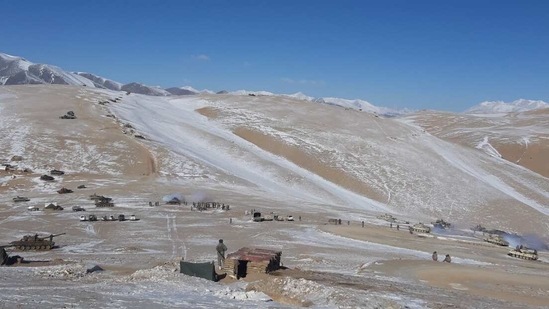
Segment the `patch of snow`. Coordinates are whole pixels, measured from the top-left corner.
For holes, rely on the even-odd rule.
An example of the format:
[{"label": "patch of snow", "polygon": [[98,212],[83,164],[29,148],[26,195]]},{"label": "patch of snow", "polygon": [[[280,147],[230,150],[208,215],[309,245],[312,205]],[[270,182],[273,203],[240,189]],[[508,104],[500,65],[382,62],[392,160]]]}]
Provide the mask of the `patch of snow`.
[{"label": "patch of snow", "polygon": [[476,148],[482,150],[488,154],[488,155],[499,158],[502,158],[502,155],[489,143],[489,139],[488,136],[485,136],[483,140],[476,146]]}]

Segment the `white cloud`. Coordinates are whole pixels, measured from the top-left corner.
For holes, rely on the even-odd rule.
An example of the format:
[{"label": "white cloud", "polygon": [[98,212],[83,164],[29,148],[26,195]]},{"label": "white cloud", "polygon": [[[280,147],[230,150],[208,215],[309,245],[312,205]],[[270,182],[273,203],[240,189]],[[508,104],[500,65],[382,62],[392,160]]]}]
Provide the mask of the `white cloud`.
[{"label": "white cloud", "polygon": [[325,83],[324,81],[320,80],[316,80],[300,79],[298,80],[285,77],[286,78],[281,78],[281,81],[286,83],[293,84],[310,85],[315,86],[320,85],[324,85]]},{"label": "white cloud", "polygon": [[200,55],[192,55],[191,57],[196,60],[203,61],[209,61],[210,59],[211,58],[207,55],[203,54],[198,54]]}]

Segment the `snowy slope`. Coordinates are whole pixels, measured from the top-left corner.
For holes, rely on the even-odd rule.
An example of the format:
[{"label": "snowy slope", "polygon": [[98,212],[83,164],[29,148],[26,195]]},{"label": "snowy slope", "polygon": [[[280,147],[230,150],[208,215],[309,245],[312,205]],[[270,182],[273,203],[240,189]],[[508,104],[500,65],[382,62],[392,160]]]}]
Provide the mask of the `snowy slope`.
[{"label": "snowy slope", "polygon": [[502,101],[486,101],[472,107],[465,111],[465,113],[472,114],[496,114],[516,112],[522,112],[532,110],[540,109],[549,108],[549,103],[539,100],[535,100],[519,99],[512,102],[507,103]]},{"label": "snowy slope", "polygon": [[36,84],[60,84],[85,86],[94,87],[94,83],[88,79],[79,75],[67,72],[55,66],[43,64],[34,64],[22,58],[0,53],[0,85]]},{"label": "snowy slope", "polygon": [[[469,222],[476,220],[480,214],[492,213],[493,223],[517,230],[523,228],[512,223],[514,214],[519,208],[529,220],[538,221],[549,215],[546,203],[549,196],[549,184],[545,178],[495,157],[486,157],[475,149],[470,149],[446,142],[409,125],[408,121],[378,118],[370,115],[326,106],[320,109],[315,103],[277,96],[237,97],[211,95],[203,98],[156,99],[136,96],[126,100],[125,104],[112,106],[116,114],[129,122],[154,141],[178,153],[246,182],[271,195],[304,201],[311,204],[328,203],[335,209],[361,210],[371,212],[390,211],[415,216],[447,216],[449,211],[454,221]],[[194,111],[203,108],[216,109],[216,118],[208,120]],[[287,147],[287,152],[276,152]],[[543,233],[549,233],[548,225]],[[296,158],[296,153],[304,159]]]},{"label": "snowy slope", "polygon": [[488,114],[457,114],[445,112],[425,111],[406,116],[433,135],[455,143],[481,150],[490,156],[499,157],[513,163],[518,164],[549,178],[549,165],[546,160],[549,156],[549,145],[547,141],[549,137],[549,124],[547,120],[549,109],[532,110],[523,112],[499,113],[500,110],[487,110]]}]

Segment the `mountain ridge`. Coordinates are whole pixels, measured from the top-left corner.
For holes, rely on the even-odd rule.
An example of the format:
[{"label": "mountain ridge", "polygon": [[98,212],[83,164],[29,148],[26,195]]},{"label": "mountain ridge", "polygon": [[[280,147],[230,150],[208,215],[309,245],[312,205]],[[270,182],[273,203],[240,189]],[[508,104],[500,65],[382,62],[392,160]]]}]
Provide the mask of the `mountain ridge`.
[{"label": "mountain ridge", "polygon": [[[43,84],[61,84],[82,86],[128,92],[154,96],[191,95],[203,93],[214,94],[214,92],[208,89],[198,90],[190,86],[173,87],[165,88],[150,86],[137,82],[132,82],[125,84],[87,72],[68,72],[56,66],[45,64],[35,64],[22,57],[0,53],[0,85]],[[368,112],[388,117],[398,116],[412,113],[414,110],[403,108],[396,109],[374,105],[363,99],[349,99],[330,97],[320,97],[316,98],[299,92],[292,94],[278,94],[267,91],[236,90],[227,92],[221,91],[217,93],[221,94],[259,96],[276,96],[287,97],[324,104],[333,105],[354,110]],[[520,99],[509,103],[501,101],[484,101],[468,109],[463,113],[470,114],[503,114],[549,108],[549,103],[539,100]]]}]

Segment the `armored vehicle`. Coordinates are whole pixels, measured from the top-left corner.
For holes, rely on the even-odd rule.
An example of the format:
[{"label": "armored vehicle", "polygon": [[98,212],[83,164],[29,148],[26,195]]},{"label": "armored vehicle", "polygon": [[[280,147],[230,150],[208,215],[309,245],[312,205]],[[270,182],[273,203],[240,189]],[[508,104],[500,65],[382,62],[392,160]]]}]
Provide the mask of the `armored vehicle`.
[{"label": "armored vehicle", "polygon": [[17,196],[11,200],[13,200],[13,202],[26,202],[31,200],[27,197],[19,196]]},{"label": "armored vehicle", "polygon": [[64,171],[53,169],[55,170],[51,170],[50,173],[52,175],[63,175],[65,174]]},{"label": "armored vehicle", "polygon": [[432,223],[434,227],[439,228],[446,229],[451,227],[451,223],[447,222],[442,219],[438,219],[434,222],[430,222]]},{"label": "armored vehicle", "polygon": [[43,175],[39,178],[42,180],[47,181],[54,181],[55,179],[54,177],[47,175]]},{"label": "armored vehicle", "polygon": [[396,222],[396,218],[389,214],[385,213],[376,217],[379,219],[384,220],[390,222]]},{"label": "armored vehicle", "polygon": [[44,209],[45,210],[63,210],[64,208],[58,205],[56,204],[58,203],[46,203]]},{"label": "armored vehicle", "polygon": [[76,212],[77,211],[85,211],[87,210],[82,207],[77,205],[78,206],[74,206],[73,205],[72,210]]},{"label": "armored vehicle", "polygon": [[522,246],[516,246],[518,247],[508,252],[508,255],[514,257],[523,259],[528,260],[536,260],[538,259],[538,255],[537,250],[530,249]]},{"label": "armored vehicle", "polygon": [[83,189],[87,187],[84,185],[80,185],[76,188],[79,189]]},{"label": "armored vehicle", "polygon": [[178,197],[174,197],[169,201],[168,200],[167,204],[176,205],[180,205],[181,203],[180,199],[176,198]]},{"label": "armored vehicle", "polygon": [[50,250],[54,247],[55,243],[52,238],[65,234],[64,232],[59,234],[51,234],[47,236],[38,236],[38,234],[32,235],[25,235],[22,239],[18,241],[14,241],[9,244],[13,245],[17,250]]},{"label": "armored vehicle", "polygon": [[253,221],[255,222],[259,222],[263,221],[263,218],[260,212],[254,212],[253,215]]},{"label": "armored vehicle", "polygon": [[484,237],[484,241],[494,244],[502,246],[508,246],[509,244],[508,242],[504,240],[502,236],[498,234],[488,234],[488,236]]},{"label": "armored vehicle", "polygon": [[14,246],[12,245],[3,245],[5,246],[0,246],[0,266],[8,266],[14,264],[19,264],[23,262],[23,258],[17,255],[15,256],[9,256],[7,252],[6,253],[5,248],[12,247]]},{"label": "armored vehicle", "polygon": [[73,193],[73,190],[65,188],[66,187],[62,187],[61,189],[56,192],[60,194]]},{"label": "armored vehicle", "polygon": [[101,197],[95,200],[95,206],[98,207],[114,207],[114,203],[110,201],[113,199],[106,197]]},{"label": "armored vehicle", "polygon": [[427,226],[422,223],[417,223],[419,224],[414,224],[414,225],[410,227],[413,232],[422,233],[430,233],[431,230],[430,227]]}]

